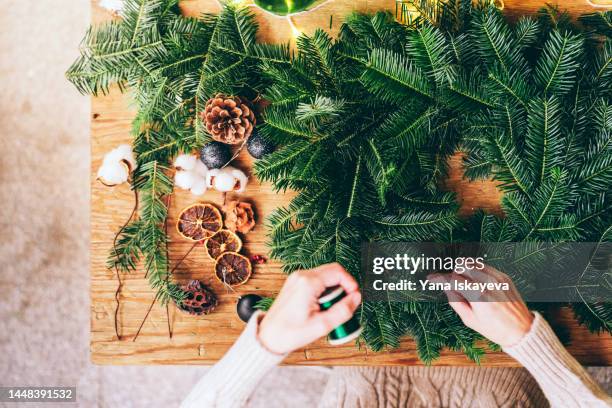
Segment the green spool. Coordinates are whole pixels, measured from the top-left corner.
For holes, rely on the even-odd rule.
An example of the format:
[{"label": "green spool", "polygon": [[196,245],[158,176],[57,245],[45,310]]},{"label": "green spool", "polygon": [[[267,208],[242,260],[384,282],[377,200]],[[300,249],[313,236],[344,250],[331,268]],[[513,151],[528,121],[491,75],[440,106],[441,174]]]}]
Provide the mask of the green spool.
[{"label": "green spool", "polygon": [[254,3],[262,9],[281,16],[296,13],[310,9],[313,6],[322,1],[320,0],[254,0]]},{"label": "green spool", "polygon": [[[353,316],[352,318],[343,324],[333,329],[328,335],[328,342],[332,345],[340,345],[351,341],[357,338],[363,330],[356,316]],[[346,296],[346,294],[341,286],[336,286],[326,289],[318,300],[321,310],[328,310],[336,303]]]}]

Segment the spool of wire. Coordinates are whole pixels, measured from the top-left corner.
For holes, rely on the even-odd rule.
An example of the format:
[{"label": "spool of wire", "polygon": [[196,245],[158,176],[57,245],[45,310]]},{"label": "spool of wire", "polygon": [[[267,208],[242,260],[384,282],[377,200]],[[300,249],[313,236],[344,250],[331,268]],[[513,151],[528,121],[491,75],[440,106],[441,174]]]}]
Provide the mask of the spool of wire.
[{"label": "spool of wire", "polygon": [[[328,336],[328,342],[332,345],[340,345],[351,341],[357,338],[363,330],[356,316],[352,316],[350,320],[332,330]],[[318,300],[321,310],[328,310],[336,303],[346,296],[346,294],[342,287],[337,286],[326,289]]]}]

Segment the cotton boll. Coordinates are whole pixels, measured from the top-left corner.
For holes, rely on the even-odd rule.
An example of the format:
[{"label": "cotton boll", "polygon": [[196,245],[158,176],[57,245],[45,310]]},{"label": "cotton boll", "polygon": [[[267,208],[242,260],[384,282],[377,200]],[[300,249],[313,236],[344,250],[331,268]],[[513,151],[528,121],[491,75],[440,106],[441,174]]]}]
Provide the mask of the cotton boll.
[{"label": "cotton boll", "polygon": [[202,178],[197,180],[190,190],[193,195],[199,196],[203,195],[206,191],[207,190],[206,179]]},{"label": "cotton boll", "polygon": [[217,169],[212,169],[208,171],[206,178],[206,184],[208,188],[212,188],[213,186],[213,181],[219,172],[219,170]]},{"label": "cotton boll", "polygon": [[120,153],[116,150],[118,149],[114,149],[105,154],[103,162],[104,165],[109,164],[116,163],[121,161]]},{"label": "cotton boll", "polygon": [[200,176],[204,178],[206,178],[208,173],[208,169],[205,164],[201,161],[200,160],[196,160],[193,170],[196,173]]},{"label": "cotton boll", "polygon": [[99,3],[100,7],[104,8],[114,13],[119,13],[123,10],[124,4],[124,0],[100,0]]},{"label": "cotton boll", "polygon": [[235,186],[236,182],[235,178],[230,174],[226,172],[220,172],[214,179],[213,185],[215,189],[222,192],[226,192],[233,191]]},{"label": "cotton boll", "polygon": [[97,176],[100,181],[104,184],[108,186],[113,186],[124,183],[128,180],[129,175],[129,171],[128,167],[125,163],[119,162],[114,163],[108,163],[101,166],[98,171]]},{"label": "cotton boll", "polygon": [[109,152],[104,156],[103,165],[112,164],[120,162],[125,160],[129,165],[130,169],[134,169],[136,166],[136,162],[130,145],[125,144],[117,147]]},{"label": "cotton boll", "polygon": [[206,178],[208,187],[212,187],[221,192],[226,192],[233,191],[242,192],[245,190],[248,179],[244,173],[238,169],[229,166],[221,169],[215,169],[209,170]]},{"label": "cotton boll", "polygon": [[180,171],[180,170],[175,173],[175,185],[182,189],[186,190],[191,189],[198,180],[197,176],[193,173],[188,171]]},{"label": "cotton boll", "polygon": [[235,183],[234,177],[225,169],[214,169],[209,171],[206,180],[207,187],[211,187],[221,192],[226,192],[233,191]]},{"label": "cotton boll", "polygon": [[174,166],[182,170],[193,170],[195,167],[198,161],[195,155],[184,154],[183,155],[179,155],[175,160],[174,162]]},{"label": "cotton boll", "polygon": [[248,181],[248,178],[243,171],[240,170],[235,168],[229,167],[228,168],[230,172],[230,174],[239,182],[234,184],[235,191],[239,193],[245,192]]},{"label": "cotton boll", "polygon": [[121,160],[119,161],[124,160],[128,162],[131,169],[135,169],[136,167],[136,161],[131,146],[127,144],[125,144],[118,146],[115,150],[115,154],[119,156]]}]

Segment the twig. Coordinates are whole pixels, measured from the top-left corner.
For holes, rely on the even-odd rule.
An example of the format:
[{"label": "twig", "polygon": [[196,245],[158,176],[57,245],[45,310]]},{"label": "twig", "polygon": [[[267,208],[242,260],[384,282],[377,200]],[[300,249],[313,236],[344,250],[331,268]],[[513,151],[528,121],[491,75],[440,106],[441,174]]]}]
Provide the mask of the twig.
[{"label": "twig", "polygon": [[173,335],[173,333],[170,320],[169,308],[169,304],[167,302],[166,304],[166,313],[167,317],[168,329],[169,338],[172,339]]},{"label": "twig", "polygon": [[221,168],[224,168],[228,166],[234,159],[236,159],[244,148],[245,145],[248,139],[248,138],[244,140],[236,152],[230,159],[229,161],[224,164]]},{"label": "twig", "polygon": [[144,318],[141,323],[132,341],[135,342],[139,335],[143,326],[147,319],[153,307],[159,296],[159,292],[158,292],[151,303]]},{"label": "twig", "polygon": [[[151,311],[159,296],[159,292],[158,292],[151,303],[146,314],[141,323],[138,330],[133,338],[133,342],[135,342],[139,335],[141,330],[149,315]],[[199,243],[199,241],[194,243],[190,249],[186,252],[172,269],[165,280],[168,280],[172,274],[182,263],[193,250]]]},{"label": "twig", "polygon": [[[122,336],[119,333],[119,327],[118,318],[120,303],[119,295],[121,291],[123,286],[123,282],[121,276],[117,263],[115,263],[114,267],[118,281],[118,285],[115,293],[115,297],[116,305],[114,313],[114,324],[116,335],[118,340],[122,340]],[[116,234],[113,241],[113,249],[116,256],[117,253],[117,248],[116,246],[118,238],[125,229],[132,219],[136,213],[138,209],[139,201],[138,190],[134,187],[134,206],[130,215],[126,222],[122,226]]]},{"label": "twig", "polygon": [[[166,305],[166,312],[169,338],[172,339],[172,329],[170,319],[169,310],[169,306],[167,302]],[[169,213],[170,209],[172,200],[172,195],[168,195],[167,200],[166,207],[167,205],[167,210]],[[164,227],[166,236],[168,236],[168,216],[166,216],[164,223]],[[168,244],[167,242],[165,247],[166,251],[166,259],[169,260],[169,253]],[[171,271],[169,275],[171,275]]]}]

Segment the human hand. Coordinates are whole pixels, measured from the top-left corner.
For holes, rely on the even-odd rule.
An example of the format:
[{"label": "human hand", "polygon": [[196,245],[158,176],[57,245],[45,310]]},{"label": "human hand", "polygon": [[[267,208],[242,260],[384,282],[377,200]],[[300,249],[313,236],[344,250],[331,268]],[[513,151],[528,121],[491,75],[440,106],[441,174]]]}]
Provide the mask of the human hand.
[{"label": "human hand", "polygon": [[432,274],[429,279],[433,282],[451,282],[455,288],[455,281],[507,283],[510,289],[506,291],[497,290],[485,292],[481,299],[474,299],[474,295],[465,291],[446,291],[450,306],[456,311],[466,326],[476,331],[485,337],[503,347],[507,347],[517,344],[530,330],[534,317],[525,304],[512,281],[507,275],[490,266],[485,265],[483,270],[469,270],[462,274],[455,273],[449,274]]},{"label": "human hand", "polygon": [[[334,328],[347,321],[351,318],[361,301],[361,295],[358,289],[358,285],[354,278],[338,263],[333,263],[319,266],[313,269],[294,272],[287,279],[278,296],[260,323],[258,335],[260,341],[264,347],[273,352],[280,354],[290,352],[306,345],[327,334]],[[318,299],[325,289],[339,284],[346,291],[346,296],[326,311],[320,311]]]}]

